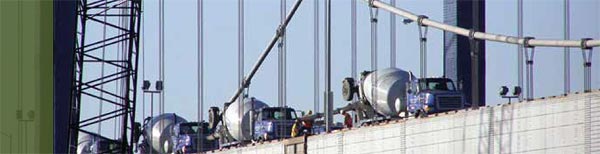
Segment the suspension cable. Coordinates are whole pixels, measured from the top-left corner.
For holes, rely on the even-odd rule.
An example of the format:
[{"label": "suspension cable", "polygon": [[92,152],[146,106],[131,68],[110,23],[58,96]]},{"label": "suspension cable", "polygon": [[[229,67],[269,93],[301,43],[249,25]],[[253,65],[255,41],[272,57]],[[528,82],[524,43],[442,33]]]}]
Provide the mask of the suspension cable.
[{"label": "suspension cable", "polygon": [[[357,0],[352,0],[351,5],[351,77],[355,79],[357,79],[357,32]],[[356,100],[356,96],[353,100],[354,101]]]},{"label": "suspension cable", "polygon": [[[396,17],[391,11],[390,13],[390,67],[395,68],[396,66]],[[395,7],[396,5],[396,1],[394,0],[390,0],[390,5],[391,5]]]},{"label": "suspension cable", "polygon": [[527,90],[527,100],[529,101],[533,100],[534,94],[533,75],[533,61],[535,50],[535,46],[531,46],[529,41],[534,39],[536,38],[530,37],[525,37],[524,47],[524,51],[526,60],[526,70]]},{"label": "suspension cable", "polygon": [[313,110],[314,114],[319,112],[320,98],[320,94],[319,96],[320,91],[319,84],[320,86],[319,79],[319,71],[320,73],[319,64],[320,57],[319,34],[319,0],[314,0],[314,22],[314,28],[313,26],[314,34],[313,33],[314,41],[314,50],[313,57],[314,66],[313,70],[314,72],[313,77],[314,85],[314,103]]},{"label": "suspension cable", "polygon": [[[160,41],[161,46],[160,49],[160,81],[162,81],[164,86],[165,80],[165,41],[164,43],[165,35],[164,31],[165,23],[165,7],[164,0],[160,0],[160,19],[161,17],[160,26],[160,36],[161,34]],[[165,89],[163,89],[160,94],[160,114],[164,114],[165,112]]]},{"label": "suspension cable", "polygon": [[[519,88],[524,86],[523,79],[523,63],[524,59],[523,54],[524,56],[523,50],[523,46],[518,45],[517,48],[517,68],[518,84]],[[517,36],[520,38],[524,37],[523,36],[523,0],[517,0]],[[523,94],[518,96],[519,101],[522,101],[524,97],[523,98]]]},{"label": "suspension cable", "polygon": [[[98,118],[99,122],[98,123],[97,133],[100,134],[101,134],[102,124],[102,120],[101,116],[103,111],[103,106],[104,100],[102,99],[100,99],[98,105],[99,105]],[[102,59],[105,59],[106,43],[107,42],[103,41],[102,53]],[[105,63],[101,63],[101,76],[105,77]],[[107,28],[106,24],[103,24],[103,40],[106,40],[106,28]],[[103,97],[104,91],[104,84],[101,84],[100,87],[101,91],[100,92],[100,98],[105,98]],[[103,18],[103,22],[107,23],[106,22],[107,18],[107,11],[104,11],[103,14],[104,14]],[[101,79],[101,83],[104,83],[104,79],[105,78]],[[107,1],[108,0],[104,0],[105,2],[106,3]],[[107,3],[106,5],[105,3],[105,7],[107,7]]]},{"label": "suspension cable", "polygon": [[370,9],[369,7],[370,13],[371,33],[371,70],[373,71],[377,70],[377,29],[378,15],[379,9],[373,5],[370,5]]},{"label": "suspension cable", "polygon": [[420,60],[421,64],[420,65],[420,74],[421,78],[423,78],[427,77],[427,37],[428,27],[427,25],[423,25],[423,20],[428,18],[427,16],[421,15],[420,15],[417,20],[417,24],[419,32],[420,50]]},{"label": "suspension cable", "polygon": [[[470,33],[469,34],[470,55],[472,59],[473,60],[471,61],[476,60],[479,58],[479,46],[476,38],[474,37],[475,29],[471,29]],[[475,109],[479,108],[479,103],[475,102],[471,102],[471,106],[474,110]],[[478,70],[478,65],[474,65],[472,64],[471,66],[472,70]],[[478,91],[472,90],[472,94]],[[472,96],[476,96],[477,95],[473,94]],[[478,99],[474,99],[472,100],[476,100]]]},{"label": "suspension cable", "polygon": [[586,45],[586,42],[592,40],[591,38],[583,38],[582,41],[582,49],[581,47],[582,52],[582,56],[584,64],[584,92],[591,92],[591,76],[592,70],[591,70],[593,54],[593,48]]},{"label": "suspension cable", "polygon": [[[197,39],[198,43],[197,45],[198,55],[197,66],[198,88],[197,92],[198,106],[198,113],[197,118],[201,129],[206,129],[207,128],[203,128],[204,103],[204,99],[203,95],[204,89],[204,70],[203,66],[204,58],[203,44],[204,40],[203,35],[203,0],[198,0],[197,3]],[[198,153],[202,151],[203,143],[203,139],[200,139],[199,142],[197,149]],[[198,131],[198,138],[202,137],[204,132],[203,130]]]},{"label": "suspension cable", "polygon": [[[378,67],[377,66],[378,64],[377,59],[378,61],[377,48],[377,29],[378,15],[379,9],[373,5],[369,5],[370,18],[371,26],[371,68],[372,72],[371,85],[375,89],[377,89],[377,71]],[[373,100],[378,100],[378,95],[377,91],[373,90],[371,90],[371,95],[373,98]]]},{"label": "suspension cable", "polygon": [[[563,70],[564,76],[564,82],[563,84],[564,88],[564,92],[565,94],[570,93],[570,48],[566,47],[564,47],[564,72]],[[570,4],[569,0],[564,0],[564,35],[563,39],[568,40],[570,39]]]},{"label": "suspension cable", "polygon": [[[279,66],[278,64],[279,69],[278,73],[279,79],[279,106],[282,107],[286,105],[286,44],[286,28],[283,28],[282,33],[279,39],[278,49],[279,51]],[[285,22],[286,14],[286,0],[281,0],[280,5],[280,13],[281,23]]]}]

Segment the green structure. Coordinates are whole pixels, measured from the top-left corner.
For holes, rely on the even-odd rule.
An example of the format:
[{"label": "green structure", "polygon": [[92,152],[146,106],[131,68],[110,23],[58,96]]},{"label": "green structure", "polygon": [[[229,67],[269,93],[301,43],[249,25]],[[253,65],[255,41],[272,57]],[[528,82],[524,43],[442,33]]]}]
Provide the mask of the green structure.
[{"label": "green structure", "polygon": [[0,153],[53,153],[53,148],[53,1],[45,0],[9,0],[0,2]]}]

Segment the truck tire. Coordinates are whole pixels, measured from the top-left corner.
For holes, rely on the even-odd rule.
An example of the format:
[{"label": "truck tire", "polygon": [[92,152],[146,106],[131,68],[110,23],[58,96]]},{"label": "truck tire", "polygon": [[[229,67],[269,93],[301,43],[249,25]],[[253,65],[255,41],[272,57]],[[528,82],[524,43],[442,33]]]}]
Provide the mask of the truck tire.
[{"label": "truck tire", "polygon": [[355,85],[355,80],[352,78],[348,77],[343,80],[342,94],[344,99],[344,100],[348,101],[352,101],[353,99],[354,93],[356,93],[358,91],[356,86]]}]

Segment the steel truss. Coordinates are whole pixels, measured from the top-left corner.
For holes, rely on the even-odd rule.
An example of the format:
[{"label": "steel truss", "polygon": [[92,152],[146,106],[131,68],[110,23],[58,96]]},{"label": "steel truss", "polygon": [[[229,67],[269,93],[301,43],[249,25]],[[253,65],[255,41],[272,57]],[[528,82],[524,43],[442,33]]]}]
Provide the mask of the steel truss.
[{"label": "steel truss", "polygon": [[[78,136],[81,132],[91,134],[90,127],[105,121],[114,123],[120,125],[113,140],[105,136],[103,138],[112,142],[116,146],[110,146],[107,151],[101,151],[101,153],[133,153],[133,144],[138,140],[134,138],[135,118],[136,94],[140,30],[141,0],[77,0],[77,30],[74,57],[74,70],[69,113],[69,153],[77,153]],[[97,106],[99,102],[106,107],[97,114],[98,110],[88,106]],[[103,73],[97,73],[101,66]],[[85,113],[95,113],[92,117]]]}]

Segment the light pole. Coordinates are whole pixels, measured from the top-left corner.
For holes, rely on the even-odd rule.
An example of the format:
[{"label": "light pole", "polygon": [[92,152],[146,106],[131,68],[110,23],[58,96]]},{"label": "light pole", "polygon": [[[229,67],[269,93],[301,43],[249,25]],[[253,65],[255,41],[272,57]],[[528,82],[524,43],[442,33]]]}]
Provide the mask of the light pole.
[{"label": "light pole", "polygon": [[[160,94],[162,91],[164,87],[163,86],[163,81],[159,81],[161,80],[155,82],[155,90],[150,90],[151,82],[147,80],[144,80],[143,82],[142,89],[144,94],[147,93],[149,93],[151,97],[151,102],[150,111],[151,109],[150,117],[153,117],[154,112],[153,111],[154,104],[153,102],[153,98],[154,94]],[[150,136],[149,141],[150,139],[149,143],[152,143],[152,138],[154,130],[153,132],[152,130]],[[147,145],[150,146],[151,148],[151,145]],[[144,103],[146,103],[145,101]]]},{"label": "light pole", "polygon": [[158,94],[161,93],[164,87],[163,86],[163,81],[156,81],[155,90],[150,90],[151,82],[147,80],[144,80],[142,87],[143,92],[146,93],[150,93],[151,99],[151,114],[149,115],[153,116],[153,98],[154,94]]},{"label": "light pole", "polygon": [[519,98],[520,95],[522,91],[521,87],[517,86],[514,87],[512,95],[507,95],[509,96],[505,95],[509,92],[509,88],[505,86],[502,86],[499,90],[499,94],[501,97],[502,98],[507,98],[509,99],[509,103],[511,103],[511,99],[514,98]]}]

